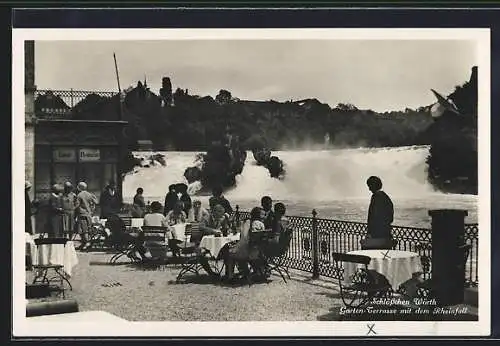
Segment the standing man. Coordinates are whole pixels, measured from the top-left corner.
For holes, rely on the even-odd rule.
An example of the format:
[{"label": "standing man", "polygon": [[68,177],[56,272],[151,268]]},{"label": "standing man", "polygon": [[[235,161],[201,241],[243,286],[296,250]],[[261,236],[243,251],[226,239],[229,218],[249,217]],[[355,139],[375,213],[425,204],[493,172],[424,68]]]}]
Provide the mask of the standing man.
[{"label": "standing man", "polygon": [[393,221],[394,211],[393,204],[390,198],[382,189],[382,182],[380,178],[375,176],[372,176],[367,179],[367,185],[372,194],[368,212],[367,229],[367,237],[362,244],[362,249],[389,249],[393,248],[393,239],[391,233],[391,225]]},{"label": "standing man", "polygon": [[110,215],[114,215],[119,214],[122,205],[120,196],[119,195],[114,182],[110,182],[101,194],[99,203],[101,211],[101,219],[107,219]]},{"label": "standing man", "polygon": [[95,195],[87,191],[87,184],[84,182],[79,182],[77,188],[78,188],[77,201],[78,205],[77,212],[77,231],[80,235],[81,240],[81,244],[78,250],[83,250],[89,247],[90,245],[88,242],[88,234],[92,225],[92,216],[96,205],[98,201]]}]

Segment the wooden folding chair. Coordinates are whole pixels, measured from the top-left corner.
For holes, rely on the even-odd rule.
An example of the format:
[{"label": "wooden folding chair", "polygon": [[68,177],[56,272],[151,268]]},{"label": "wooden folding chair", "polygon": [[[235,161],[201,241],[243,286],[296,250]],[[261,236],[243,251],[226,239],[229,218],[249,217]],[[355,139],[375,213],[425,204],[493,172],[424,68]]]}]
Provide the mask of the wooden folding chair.
[{"label": "wooden folding chair", "polygon": [[[65,293],[64,295],[65,290],[64,283],[66,282],[72,291],[72,287],[70,282],[63,271],[64,267],[62,264],[39,263],[32,266],[35,275],[34,276],[32,284],[44,284],[49,285],[50,290],[61,293],[64,299]],[[42,252],[41,247],[49,245],[58,245],[64,248],[68,240],[67,238],[39,238],[34,240],[38,250]]]},{"label": "wooden folding chair", "polygon": [[333,252],[332,256],[335,266],[334,270],[340,274],[345,272],[341,263],[351,263],[358,266],[352,275],[350,284],[346,284],[343,275],[337,275],[339,284],[341,298],[345,306],[350,307],[358,307],[366,305],[374,298],[384,296],[391,293],[392,287],[386,282],[377,283],[373,271],[368,269],[368,266],[371,261],[371,257],[360,255],[346,254]]},{"label": "wooden folding chair", "polygon": [[179,282],[186,274],[191,273],[199,276],[199,271],[203,268],[210,274],[214,273],[213,269],[209,267],[208,260],[204,261],[205,253],[199,247],[203,234],[199,227],[199,224],[187,224],[185,233],[186,237],[185,241],[179,245],[182,262],[182,266],[175,282]]},{"label": "wooden folding chair", "polygon": [[144,246],[147,251],[149,251],[152,257],[151,259],[143,260],[142,265],[152,265],[158,267],[165,265],[167,257],[168,245],[166,239],[166,234],[169,230],[169,227],[157,226],[142,226],[142,235],[144,242]]}]

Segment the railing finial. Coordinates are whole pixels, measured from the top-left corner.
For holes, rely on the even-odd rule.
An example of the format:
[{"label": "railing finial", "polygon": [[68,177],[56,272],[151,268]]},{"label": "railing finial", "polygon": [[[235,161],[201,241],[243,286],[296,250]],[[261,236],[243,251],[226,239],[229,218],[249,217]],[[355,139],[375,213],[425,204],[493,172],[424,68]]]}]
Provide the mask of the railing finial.
[{"label": "railing finial", "polygon": [[316,209],[313,209],[312,212],[313,217],[316,217],[318,213],[317,213]]}]

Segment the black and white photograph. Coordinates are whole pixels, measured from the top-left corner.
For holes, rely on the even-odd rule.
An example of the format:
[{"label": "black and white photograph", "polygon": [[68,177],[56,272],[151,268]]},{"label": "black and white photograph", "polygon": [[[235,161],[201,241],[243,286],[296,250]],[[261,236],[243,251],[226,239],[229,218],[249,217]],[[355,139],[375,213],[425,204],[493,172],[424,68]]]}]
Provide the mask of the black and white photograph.
[{"label": "black and white photograph", "polygon": [[[25,234],[13,229],[14,330],[25,336],[136,336],[249,336],[484,335],[489,333],[490,266],[489,29],[370,29],[164,30],[13,30],[13,157],[14,225],[25,221]],[[24,210],[21,204],[21,189],[24,184]]]}]

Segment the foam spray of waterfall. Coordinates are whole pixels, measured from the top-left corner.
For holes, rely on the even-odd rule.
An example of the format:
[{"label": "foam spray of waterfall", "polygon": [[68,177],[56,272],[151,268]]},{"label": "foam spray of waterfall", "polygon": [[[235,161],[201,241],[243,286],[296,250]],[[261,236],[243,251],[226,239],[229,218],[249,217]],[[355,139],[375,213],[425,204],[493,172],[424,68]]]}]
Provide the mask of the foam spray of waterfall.
[{"label": "foam spray of waterfall", "polygon": [[[409,147],[365,149],[350,149],[319,151],[283,151],[277,153],[286,164],[287,175],[284,180],[272,179],[266,169],[255,164],[253,156],[249,154],[242,174],[238,176],[236,187],[226,192],[227,197],[241,199],[268,194],[289,200],[297,199],[314,200],[337,200],[366,197],[366,179],[371,175],[378,175],[383,181],[385,190],[393,196],[419,196],[433,193],[433,189],[427,181],[425,159],[428,154],[428,146],[413,146]],[[170,184],[186,181],[183,175],[186,168],[195,164],[196,152],[163,152],[167,165],[136,169],[135,173],[128,174],[124,181],[124,196],[132,197],[137,187],[143,187],[147,196],[164,196]],[[190,194],[196,194],[200,187],[197,183],[190,185]],[[140,153],[145,156],[151,153]]]}]

